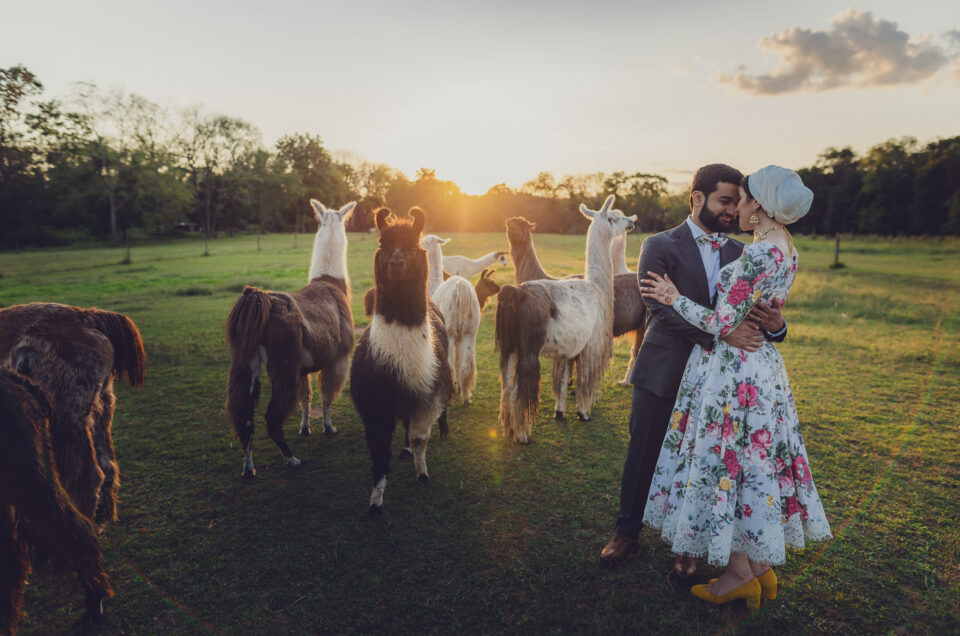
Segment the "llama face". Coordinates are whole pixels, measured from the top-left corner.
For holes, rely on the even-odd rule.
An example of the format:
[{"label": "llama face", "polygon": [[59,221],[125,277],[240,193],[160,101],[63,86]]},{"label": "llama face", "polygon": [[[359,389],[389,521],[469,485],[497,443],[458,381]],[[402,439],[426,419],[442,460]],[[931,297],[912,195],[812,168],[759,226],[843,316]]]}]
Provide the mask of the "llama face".
[{"label": "llama face", "polygon": [[381,232],[380,246],[375,255],[375,268],[378,273],[385,274],[389,281],[398,282],[417,279],[422,276],[425,278],[427,269],[427,252],[420,247],[417,235],[410,226],[396,225]]},{"label": "llama face", "polygon": [[[532,239],[531,233],[535,228],[537,224],[528,222],[524,217],[513,217],[505,222],[508,241],[512,244],[521,244],[530,243]],[[506,259],[504,258],[504,265]]]},{"label": "llama face", "polygon": [[622,210],[613,209],[614,195],[610,195],[605,200],[599,211],[594,211],[581,204],[580,211],[584,216],[592,221],[592,225],[602,236],[606,236],[611,239],[615,236],[631,231],[637,218],[635,215],[628,217],[624,216]]}]

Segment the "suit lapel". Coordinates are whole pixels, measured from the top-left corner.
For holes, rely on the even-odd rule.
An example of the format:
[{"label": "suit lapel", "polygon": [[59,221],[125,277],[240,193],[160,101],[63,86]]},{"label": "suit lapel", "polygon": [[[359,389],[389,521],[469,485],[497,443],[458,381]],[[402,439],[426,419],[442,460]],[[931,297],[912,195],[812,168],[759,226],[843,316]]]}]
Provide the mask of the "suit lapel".
[{"label": "suit lapel", "polygon": [[709,305],[710,297],[707,278],[700,252],[689,228],[685,222],[674,231],[674,238],[681,256],[682,262],[692,274],[696,282],[698,298],[693,299],[702,305]]},{"label": "suit lapel", "polygon": [[728,264],[741,256],[744,247],[742,243],[734,239],[730,238],[721,249],[720,254],[720,267],[722,268]]}]

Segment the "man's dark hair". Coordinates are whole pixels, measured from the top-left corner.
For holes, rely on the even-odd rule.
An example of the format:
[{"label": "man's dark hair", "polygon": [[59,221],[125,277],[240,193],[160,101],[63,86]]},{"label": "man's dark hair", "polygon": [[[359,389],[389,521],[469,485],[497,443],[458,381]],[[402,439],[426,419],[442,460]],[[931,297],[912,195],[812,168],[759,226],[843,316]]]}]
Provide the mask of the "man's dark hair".
[{"label": "man's dark hair", "polygon": [[690,192],[690,206],[692,211],[693,203],[692,195],[694,191],[699,191],[704,194],[705,200],[713,192],[717,189],[717,184],[721,182],[734,184],[739,186],[744,176],[739,170],[725,164],[716,163],[704,166],[698,169],[694,177]]}]

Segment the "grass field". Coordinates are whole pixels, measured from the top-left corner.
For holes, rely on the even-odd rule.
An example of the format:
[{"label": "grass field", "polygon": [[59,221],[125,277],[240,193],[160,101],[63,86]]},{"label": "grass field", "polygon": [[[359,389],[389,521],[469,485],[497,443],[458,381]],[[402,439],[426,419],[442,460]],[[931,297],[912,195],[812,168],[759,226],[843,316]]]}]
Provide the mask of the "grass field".
[{"label": "grass field", "polygon": [[[673,555],[653,532],[644,532],[638,554],[616,572],[600,569],[595,560],[613,530],[626,445],[630,390],[616,386],[627,361],[627,343],[620,343],[591,423],[554,423],[547,381],[532,444],[521,448],[501,438],[497,429],[498,373],[493,344],[493,304],[484,313],[478,346],[479,386],[472,405],[451,407],[449,439],[433,437],[428,452],[431,484],[417,484],[410,460],[395,460],[380,522],[365,519],[371,477],[362,428],[346,392],[333,406],[340,436],[297,438],[295,414],[285,429],[302,467],[287,468],[264,430],[262,416],[270,389],[264,385],[255,440],[256,480],[240,480],[241,455],[223,411],[228,360],[223,330],[226,316],[244,283],[290,291],[306,283],[311,237],[265,236],[258,252],[254,236],[216,240],[207,258],[195,239],[134,248],[132,265],[120,265],[120,249],[51,250],[0,254],[0,305],[49,300],[128,313],[142,331],[148,354],[147,379],[141,391],[119,384],[114,436],[121,470],[120,517],[101,537],[117,596],[107,602],[101,633],[752,633],[757,632],[960,633],[960,267],[960,242],[860,238],[843,242],[842,269],[832,271],[833,241],[798,239],[802,267],[785,312],[791,331],[781,350],[791,377],[815,479],[836,538],[791,555],[778,571],[782,584],[779,598],[750,614],[741,603],[719,609],[694,599],[683,585],[667,576]],[[75,577],[40,571],[30,580],[24,634],[73,632],[83,603]],[[547,270],[560,275],[582,270],[583,237],[536,235],[538,252]],[[374,236],[350,235],[349,256],[357,323],[363,325],[362,294],[371,285]],[[445,251],[475,256],[507,246],[503,234],[455,235]],[[635,260],[642,237],[629,236],[628,257]],[[500,283],[514,279],[509,267],[495,274]]]}]

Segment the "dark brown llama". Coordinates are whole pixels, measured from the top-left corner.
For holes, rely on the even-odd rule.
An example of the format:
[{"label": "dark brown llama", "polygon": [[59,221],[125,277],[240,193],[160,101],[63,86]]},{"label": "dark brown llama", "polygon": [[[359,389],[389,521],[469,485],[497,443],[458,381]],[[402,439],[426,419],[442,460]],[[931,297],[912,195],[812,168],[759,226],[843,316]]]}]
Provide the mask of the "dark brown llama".
[{"label": "dark brown llama", "polygon": [[0,366],[12,369],[30,377],[46,389],[54,400],[55,411],[51,427],[54,452],[61,481],[80,512],[100,527],[117,518],[117,494],[120,482],[111,429],[116,400],[113,391],[113,378],[125,374],[133,387],[142,386],[145,367],[145,352],[140,334],[133,322],[125,315],[93,308],[88,309],[50,303],[32,303],[0,309]]},{"label": "dark brown llama", "polygon": [[[614,274],[614,338],[626,336],[631,344],[631,356],[624,378],[617,383],[623,386],[629,386],[629,376],[642,342],[645,329],[646,309],[640,295],[637,274],[628,272]],[[532,223],[523,217],[512,217],[506,221],[506,232],[510,248],[510,253],[515,265],[515,279],[517,285],[533,280],[557,280],[543,269],[537,256],[533,244],[532,232],[536,227],[536,223]],[[625,270],[624,255],[625,243],[624,234],[614,239],[611,256],[615,272]],[[567,278],[581,278],[580,274]]]},{"label": "dark brown llama", "polygon": [[389,209],[381,208],[376,213],[377,226],[380,232],[379,247],[374,256],[375,299],[372,318],[357,344],[351,371],[351,396],[364,424],[367,443],[373,464],[373,485],[368,515],[372,519],[381,514],[390,461],[390,447],[397,420],[403,421],[407,428],[418,481],[428,481],[426,450],[433,422],[441,417],[441,434],[445,427],[445,412],[451,398],[453,383],[446,350],[447,338],[441,313],[429,300],[427,294],[428,265],[426,251],[420,246],[420,237],[424,224],[424,212],[418,208],[411,209],[409,219],[392,219]]},{"label": "dark brown llama", "polygon": [[491,296],[495,296],[500,292],[500,286],[492,279],[493,269],[485,269],[480,273],[480,277],[474,287],[482,311]]},{"label": "dark brown llama", "polygon": [[286,463],[293,467],[302,463],[293,454],[286,441],[282,426],[299,399],[302,407],[300,435],[310,435],[309,413],[312,390],[308,374],[318,372],[323,401],[324,432],[331,435],[338,432],[331,422],[331,405],[342,389],[346,379],[350,353],[354,342],[353,321],[350,305],[350,286],[346,261],[347,240],[344,224],[356,202],[349,203],[339,210],[326,208],[318,201],[311,199],[318,227],[314,244],[308,285],[294,293],[267,291],[248,286],[230,312],[226,328],[232,359],[229,375],[226,407],[234,433],[244,448],[244,461],[241,476],[248,479],[255,475],[252,453],[254,409],[259,397],[259,376],[261,364],[266,364],[272,392],[265,416],[268,434],[278,446]]},{"label": "dark brown llama", "polygon": [[103,560],[94,526],[72,503],[60,480],[53,448],[51,429],[55,410],[50,396],[40,385],[22,374],[0,368],[0,633],[15,634],[23,611],[23,592],[30,570],[30,543],[39,544],[75,570],[85,591],[87,619],[99,619],[103,611],[102,600],[113,595],[109,579],[103,568]]}]

